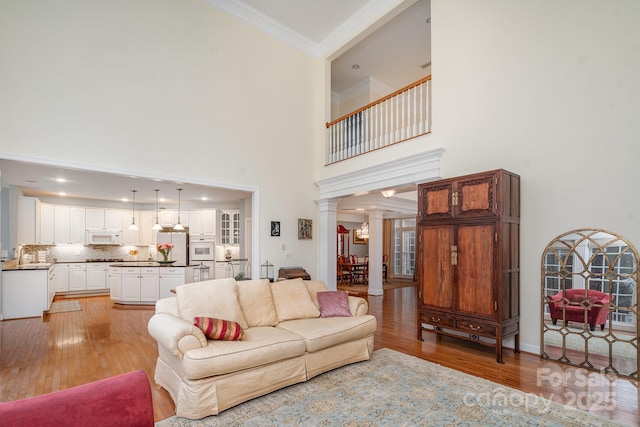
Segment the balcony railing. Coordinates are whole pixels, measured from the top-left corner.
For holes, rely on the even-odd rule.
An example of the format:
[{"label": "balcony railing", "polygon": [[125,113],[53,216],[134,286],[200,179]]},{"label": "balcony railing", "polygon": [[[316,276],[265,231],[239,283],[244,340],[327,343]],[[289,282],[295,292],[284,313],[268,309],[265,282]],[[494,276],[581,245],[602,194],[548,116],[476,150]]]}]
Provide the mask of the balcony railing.
[{"label": "balcony railing", "polygon": [[327,156],[327,165],[353,157],[422,135],[429,133],[431,125],[430,114],[431,96],[430,92],[431,82],[431,75],[422,79],[340,118],[326,124],[328,131]]}]

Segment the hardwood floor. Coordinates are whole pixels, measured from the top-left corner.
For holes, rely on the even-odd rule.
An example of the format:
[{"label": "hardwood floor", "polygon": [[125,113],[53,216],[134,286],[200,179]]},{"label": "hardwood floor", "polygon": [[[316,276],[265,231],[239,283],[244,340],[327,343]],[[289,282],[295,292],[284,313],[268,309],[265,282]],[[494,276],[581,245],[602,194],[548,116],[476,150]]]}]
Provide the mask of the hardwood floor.
[{"label": "hardwood floor", "polygon": [[[138,369],[145,370],[152,384],[157,353],[156,344],[147,331],[147,322],[153,314],[153,306],[121,306],[113,304],[108,297],[88,297],[79,299],[82,311],[51,314],[41,318],[0,321],[0,401],[10,401],[63,389]],[[378,330],[375,337],[375,349],[386,347],[555,401],[591,411],[603,417],[630,425],[638,425],[640,418],[637,382],[619,378],[608,384],[599,373],[592,372],[583,378],[575,368],[543,360],[536,355],[524,353],[516,354],[506,349],[504,353],[505,365],[495,363],[495,350],[459,340],[424,333],[424,342],[417,341],[416,310],[416,287],[406,287],[386,290],[383,297],[368,296],[370,311],[378,319]],[[157,421],[173,415],[174,409],[173,402],[165,390],[153,385],[154,415]],[[608,402],[600,401],[606,392],[612,399]],[[609,406],[609,410],[597,409],[599,403]],[[566,379],[562,385],[548,379]],[[538,372],[546,372],[544,379]]]}]

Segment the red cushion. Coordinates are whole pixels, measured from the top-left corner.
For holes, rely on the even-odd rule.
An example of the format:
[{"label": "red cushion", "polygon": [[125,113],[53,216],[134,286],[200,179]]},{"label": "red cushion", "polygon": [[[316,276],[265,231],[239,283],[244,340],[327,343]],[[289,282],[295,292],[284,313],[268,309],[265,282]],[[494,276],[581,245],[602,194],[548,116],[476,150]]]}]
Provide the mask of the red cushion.
[{"label": "red cushion", "polygon": [[244,333],[241,327],[237,322],[226,320],[207,317],[194,317],[194,325],[202,330],[206,337],[213,340],[229,340],[234,341],[244,339]]},{"label": "red cushion", "polygon": [[99,427],[104,426],[153,426],[154,422],[151,390],[147,376],[143,369],[71,388],[21,400],[0,403],[0,424],[8,426],[81,426]]}]

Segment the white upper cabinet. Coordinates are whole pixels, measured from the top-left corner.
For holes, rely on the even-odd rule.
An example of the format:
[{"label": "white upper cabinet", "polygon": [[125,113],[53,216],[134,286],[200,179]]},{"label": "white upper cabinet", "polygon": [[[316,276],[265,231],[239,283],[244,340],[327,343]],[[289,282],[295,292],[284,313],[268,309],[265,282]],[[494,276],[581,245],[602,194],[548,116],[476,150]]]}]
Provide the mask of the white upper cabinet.
[{"label": "white upper cabinet", "polygon": [[155,223],[155,211],[141,211],[140,214],[139,232],[139,236],[138,245],[155,245],[156,241],[156,234],[152,228]]},{"label": "white upper cabinet", "polygon": [[86,208],[86,229],[91,230],[106,230],[119,232],[123,232],[123,211],[121,210],[95,208]]},{"label": "white upper cabinet", "polygon": [[81,245],[85,243],[84,237],[85,235],[85,209],[80,207],[73,207],[60,205],[56,205],[54,209],[54,240],[55,244],[70,244]]},{"label": "white upper cabinet", "polygon": [[239,210],[222,210],[220,217],[220,244],[227,244],[238,245],[240,242],[240,217]]},{"label": "white upper cabinet", "polygon": [[40,244],[54,244],[55,215],[55,209],[54,205],[42,203],[40,207]]},{"label": "white upper cabinet", "polygon": [[37,198],[29,197],[19,197],[17,200],[17,231],[16,240],[18,245],[32,244],[36,244],[40,243],[40,215],[41,203]]},{"label": "white upper cabinet", "polygon": [[139,212],[136,212],[135,219],[135,223],[138,227],[138,230],[132,230],[129,228],[132,223],[133,215],[131,211],[125,211],[122,216],[123,220],[122,225],[123,233],[123,245],[138,245],[139,243],[140,227]]},{"label": "white upper cabinet", "polygon": [[189,211],[189,233],[192,238],[203,237],[215,237],[216,227],[216,210],[201,210],[197,211]]},{"label": "white upper cabinet", "polygon": [[171,228],[175,226],[178,221],[178,215],[181,224],[185,227],[189,227],[189,212],[181,210],[179,216],[177,210],[168,210],[164,209],[159,211],[159,221],[160,225],[164,228]]}]

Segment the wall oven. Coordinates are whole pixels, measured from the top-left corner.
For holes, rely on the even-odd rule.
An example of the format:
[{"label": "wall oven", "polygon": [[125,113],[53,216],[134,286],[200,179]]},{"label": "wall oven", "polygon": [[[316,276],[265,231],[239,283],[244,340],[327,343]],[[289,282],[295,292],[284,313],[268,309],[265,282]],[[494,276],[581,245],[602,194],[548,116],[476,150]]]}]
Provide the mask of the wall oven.
[{"label": "wall oven", "polygon": [[191,239],[189,247],[189,261],[211,261],[215,260],[215,242],[213,239],[199,238],[194,238],[196,239]]}]

